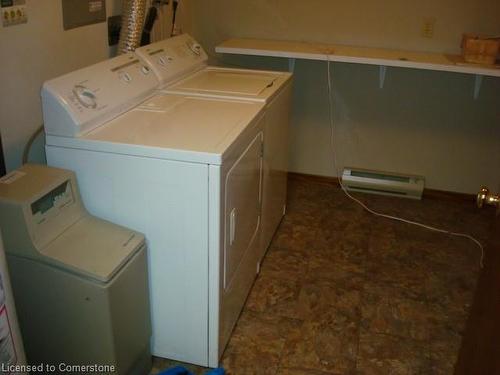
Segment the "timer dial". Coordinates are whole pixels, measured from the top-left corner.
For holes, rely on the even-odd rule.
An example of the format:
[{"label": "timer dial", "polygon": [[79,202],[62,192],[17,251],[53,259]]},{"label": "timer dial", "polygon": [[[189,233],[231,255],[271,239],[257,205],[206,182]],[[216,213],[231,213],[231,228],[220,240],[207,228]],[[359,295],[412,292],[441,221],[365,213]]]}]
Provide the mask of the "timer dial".
[{"label": "timer dial", "polygon": [[94,93],[88,88],[82,85],[75,85],[72,91],[79,103],[86,108],[93,109],[97,108],[97,99]]}]

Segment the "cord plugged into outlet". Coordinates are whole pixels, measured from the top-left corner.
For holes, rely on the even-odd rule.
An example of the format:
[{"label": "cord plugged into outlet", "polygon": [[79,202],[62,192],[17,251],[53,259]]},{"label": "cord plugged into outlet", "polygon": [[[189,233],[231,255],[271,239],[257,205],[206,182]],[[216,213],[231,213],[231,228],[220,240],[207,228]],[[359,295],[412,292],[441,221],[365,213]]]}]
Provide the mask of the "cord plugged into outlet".
[{"label": "cord plugged into outlet", "polygon": [[[479,240],[469,234],[457,232],[439,228],[415,221],[391,215],[376,211],[367,206],[365,203],[350,194],[340,178],[339,179],[339,183],[342,190],[347,197],[359,205],[368,212],[376,216],[420,227],[432,231],[454,236],[468,239],[477,245],[480,251],[480,255],[479,264],[482,269],[484,266],[484,250],[483,246]],[[331,72],[331,62],[329,54],[326,54],[327,66],[328,94],[328,99],[330,130],[330,142],[333,169],[337,176],[341,176],[338,166],[336,147],[336,136],[334,116],[333,94]]]}]

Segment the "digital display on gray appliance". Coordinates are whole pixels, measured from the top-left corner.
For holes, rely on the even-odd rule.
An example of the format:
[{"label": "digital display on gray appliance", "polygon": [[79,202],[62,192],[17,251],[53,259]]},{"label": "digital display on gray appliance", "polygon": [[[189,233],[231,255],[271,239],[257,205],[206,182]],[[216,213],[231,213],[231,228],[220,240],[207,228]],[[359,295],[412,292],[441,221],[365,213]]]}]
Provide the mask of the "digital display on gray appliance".
[{"label": "digital display on gray appliance", "polygon": [[41,197],[31,204],[31,209],[33,216],[39,213],[43,215],[43,214],[51,209],[55,206],[62,207],[73,202],[73,195],[71,189],[71,184],[69,180],[68,180],[63,183]]}]

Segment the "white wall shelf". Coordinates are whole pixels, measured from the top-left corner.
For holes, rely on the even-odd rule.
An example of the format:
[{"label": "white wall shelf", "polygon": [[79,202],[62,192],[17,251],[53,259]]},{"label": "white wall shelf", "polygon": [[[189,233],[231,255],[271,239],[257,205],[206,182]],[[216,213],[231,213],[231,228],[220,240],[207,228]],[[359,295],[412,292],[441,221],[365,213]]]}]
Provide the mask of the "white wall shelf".
[{"label": "white wall shelf", "polygon": [[295,59],[301,59],[364,64],[380,66],[380,74],[379,87],[383,88],[388,67],[395,67],[461,73],[474,75],[474,98],[476,99],[479,95],[483,76],[500,77],[500,65],[490,66],[484,66],[465,62],[461,55],[439,53],[417,52],[366,47],[312,43],[303,42],[254,39],[230,39],[215,47],[216,52],[220,53],[289,58],[289,69],[293,71]]}]

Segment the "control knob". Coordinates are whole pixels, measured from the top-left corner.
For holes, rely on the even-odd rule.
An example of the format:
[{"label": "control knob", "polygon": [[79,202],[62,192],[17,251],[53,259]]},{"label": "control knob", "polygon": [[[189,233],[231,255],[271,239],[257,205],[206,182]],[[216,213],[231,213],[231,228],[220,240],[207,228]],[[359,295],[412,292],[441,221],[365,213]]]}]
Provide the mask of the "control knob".
[{"label": "control knob", "polygon": [[97,107],[97,99],[94,93],[88,88],[82,85],[75,85],[72,91],[79,103],[86,108],[88,108],[93,109]]}]

